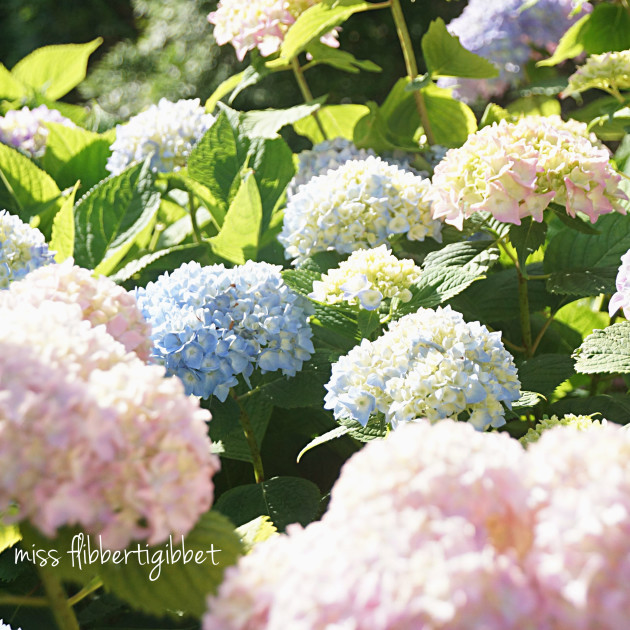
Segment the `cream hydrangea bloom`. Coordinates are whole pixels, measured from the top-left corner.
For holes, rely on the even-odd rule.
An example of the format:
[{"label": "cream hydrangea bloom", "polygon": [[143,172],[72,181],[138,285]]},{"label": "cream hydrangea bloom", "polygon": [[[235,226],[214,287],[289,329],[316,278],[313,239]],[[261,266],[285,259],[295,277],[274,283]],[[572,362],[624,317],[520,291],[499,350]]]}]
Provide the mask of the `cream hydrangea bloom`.
[{"label": "cream hydrangea bloom", "polygon": [[508,406],[520,397],[520,384],[512,357],[504,348],[498,331],[491,333],[478,322],[466,323],[461,314],[448,307],[434,309],[423,308],[392,323],[384,334],[374,341],[365,340],[333,364],[331,378],[326,387],[325,408],[332,409],[337,420],[354,420],[365,426],[371,416],[380,412],[393,427],[420,418],[436,421],[445,418],[457,418],[461,412],[469,412],[469,422],[480,430],[490,426],[498,427],[505,423],[503,403]]},{"label": "cream hydrangea bloom", "polygon": [[345,302],[354,305],[359,304],[364,310],[376,310],[384,299],[398,298],[403,302],[408,302],[412,296],[410,287],[418,281],[421,271],[415,264],[413,260],[407,259],[400,260],[390,252],[384,244],[376,248],[354,251],[347,260],[340,263],[339,267],[328,271],[321,280],[313,282],[313,292],[308,296],[316,301],[332,304]]},{"label": "cream hydrangea bloom", "polygon": [[630,50],[615,52],[609,52],[591,55],[587,58],[585,63],[578,68],[575,73],[570,76],[568,85],[560,95],[562,98],[596,88],[617,95],[619,90],[630,89]]},{"label": "cream hydrangea bloom", "polygon": [[535,427],[528,430],[527,434],[518,440],[525,446],[538,441],[543,432],[557,426],[570,426],[580,431],[584,431],[603,426],[607,423],[607,419],[596,420],[587,415],[582,415],[566,414],[560,418],[554,414],[549,418],[545,418],[537,423]]},{"label": "cream hydrangea bloom", "polygon": [[559,116],[528,116],[514,123],[503,121],[484,128],[469,137],[462,147],[449,150],[434,172],[432,194],[435,216],[462,230],[463,220],[478,211],[488,211],[499,221],[520,225],[522,218],[530,216],[537,222],[543,221],[543,212],[552,201],[566,206],[567,214],[573,217],[579,212],[586,214],[593,224],[600,215],[615,211],[626,213],[619,201],[628,199],[619,185],[621,177],[610,164],[609,151],[599,143],[594,135],[589,133],[585,124],[574,121],[563,122]]},{"label": "cream hydrangea bloom", "polygon": [[411,240],[423,240],[429,236],[441,241],[442,223],[434,217],[429,197],[430,181],[373,156],[362,160],[351,160],[324,175],[314,177],[290,199],[285,210],[283,229],[278,239],[285,248],[285,255],[298,264],[313,253],[324,251],[347,253],[387,243],[389,238],[404,234]]}]

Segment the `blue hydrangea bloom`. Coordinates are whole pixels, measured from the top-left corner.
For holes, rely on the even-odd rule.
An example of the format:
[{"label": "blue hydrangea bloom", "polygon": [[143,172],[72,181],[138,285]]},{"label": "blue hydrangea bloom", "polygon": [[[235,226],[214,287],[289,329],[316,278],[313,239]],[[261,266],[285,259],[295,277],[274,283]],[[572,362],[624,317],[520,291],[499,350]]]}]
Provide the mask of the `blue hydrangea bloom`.
[{"label": "blue hydrangea bloom", "polygon": [[574,16],[572,12],[577,4],[576,0],[539,0],[533,5],[527,0],[470,0],[463,13],[449,24],[448,29],[452,34],[458,36],[462,45],[467,49],[495,63],[500,70],[497,78],[480,80],[474,79],[445,78],[438,81],[442,87],[455,86],[454,95],[467,102],[473,102],[479,99],[487,100],[502,93],[510,86],[516,84],[524,78],[526,65],[532,55],[532,46],[550,51],[572,24],[591,8],[588,2],[584,2],[579,13]]},{"label": "blue hydrangea bloom", "polygon": [[244,265],[227,270],[222,264],[204,267],[195,262],[186,263],[172,273],[167,273],[145,288],[136,288],[135,295],[139,306],[151,326],[154,345],[152,360],[165,366],[169,374],[176,375],[183,381],[187,393],[205,398],[213,395],[223,402],[241,374],[247,382],[255,367],[263,373],[281,370],[285,376],[294,376],[313,353],[312,334],[307,318],[313,312],[310,303],[285,285],[280,273],[281,267],[262,262],[249,261]]},{"label": "blue hydrangea bloom", "polygon": [[11,282],[21,279],[31,271],[47,264],[54,262],[54,253],[49,251],[43,235],[38,229],[34,228],[23,222],[17,216],[9,214],[6,210],[0,210],[0,289],[6,289]]}]

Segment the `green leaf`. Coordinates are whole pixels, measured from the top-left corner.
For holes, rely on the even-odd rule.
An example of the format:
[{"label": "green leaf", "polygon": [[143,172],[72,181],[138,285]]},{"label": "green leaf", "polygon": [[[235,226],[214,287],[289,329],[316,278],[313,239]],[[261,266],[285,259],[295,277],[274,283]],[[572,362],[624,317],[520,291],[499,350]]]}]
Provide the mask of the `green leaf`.
[{"label": "green leaf", "polygon": [[317,40],[335,27],[340,25],[355,13],[373,9],[371,3],[360,0],[324,0],[303,12],[289,29],[286,34],[280,50],[280,57],[287,60],[291,60],[304,50],[313,40]]},{"label": "green leaf", "polygon": [[567,59],[575,57],[584,52],[591,54],[598,54],[610,51],[620,51],[630,49],[630,15],[623,5],[598,4],[590,14],[586,15],[576,22],[565,34],[560,41],[552,57],[536,64],[542,66],[550,66],[555,65]]},{"label": "green leaf", "polygon": [[103,40],[100,37],[84,44],[73,44],[46,46],[35,50],[17,63],[13,68],[11,72],[14,77],[24,84],[32,87],[48,99],[57,100],[66,94],[83,81],[86,75],[88,57],[99,47]]},{"label": "green leaf", "polygon": [[518,370],[519,379],[521,383],[521,388],[526,391],[535,392],[548,396],[553,393],[556,387],[575,374],[574,363],[570,356],[559,354],[541,354],[522,363]]},{"label": "green leaf", "polygon": [[[239,418],[241,411],[237,402],[229,396],[223,404],[214,397],[209,404],[209,408],[213,416],[209,426],[209,433],[217,452],[222,457],[248,462],[252,462],[252,455],[243,431]],[[273,403],[265,396],[257,392],[241,398],[241,404],[251,423],[256,441],[260,448],[264,438],[272,412]]]},{"label": "green leaf", "polygon": [[338,419],[339,424],[348,429],[348,435],[353,438],[361,442],[367,442],[385,437],[389,431],[389,426],[382,415],[382,414],[370,417],[365,427],[355,420],[345,419]]},{"label": "green leaf", "polygon": [[624,321],[612,325],[602,330],[596,330],[586,338],[580,347],[572,354],[576,360],[575,368],[577,372],[589,374],[594,373],[630,373],[630,322]]},{"label": "green leaf", "polygon": [[426,65],[433,78],[442,77],[489,78],[498,76],[498,69],[494,64],[464,48],[460,42],[459,37],[450,34],[442,18],[438,18],[431,23],[428,30],[422,39],[421,45]]},{"label": "green leaf", "polygon": [[56,181],[62,189],[72,186],[80,179],[82,189],[88,189],[94,186],[109,175],[105,165],[111,152],[110,148],[111,142],[109,138],[86,130],[79,127],[72,128],[56,123],[48,123],[49,134],[47,140],[46,151],[41,161],[42,166]]},{"label": "green leaf", "polygon": [[512,410],[517,411],[525,410],[526,409],[530,409],[534,407],[545,398],[545,397],[536,392],[526,391],[521,390],[521,395],[518,401],[512,403]]},{"label": "green leaf", "polygon": [[594,419],[603,418],[624,425],[628,423],[628,418],[630,418],[630,401],[627,395],[618,396],[604,395],[599,395],[586,398],[564,398],[556,402],[549,407],[548,412],[560,416],[567,414],[584,415],[590,415],[597,414]]},{"label": "green leaf", "polygon": [[49,246],[51,250],[56,252],[55,256],[55,260],[58,264],[73,255],[74,248],[75,233],[74,218],[74,206],[75,198],[78,187],[77,183],[55,216],[52,226],[52,234]]},{"label": "green leaf", "polygon": [[222,580],[224,571],[229,566],[234,564],[243,551],[243,546],[231,523],[222,515],[213,510],[202,515],[193,529],[185,537],[173,536],[172,548],[169,543],[148,548],[151,563],[147,563],[144,558],[130,556],[126,563],[115,564],[110,562],[99,565],[99,574],[106,589],[135,608],[158,615],[163,615],[167,610],[172,616],[180,617],[180,610],[199,617],[205,612],[207,595],[216,591]]},{"label": "green leaf", "polygon": [[590,131],[594,132],[600,139],[607,141],[621,141],[630,131],[630,107],[625,106],[609,114],[596,117],[590,123],[588,127]]},{"label": "green leaf", "polygon": [[116,258],[120,259],[130,248],[135,238],[148,224],[154,218],[160,203],[160,195],[154,188],[154,178],[147,159],[144,164],[138,164],[130,167],[117,176],[111,176],[93,188],[79,200],[75,207],[75,244],[74,255],[76,264],[89,269],[102,269],[103,263]]},{"label": "green leaf", "polygon": [[231,76],[224,80],[215,90],[205,103],[205,108],[207,112],[212,113],[216,107],[218,102],[225,96],[231,93],[244,79],[248,69]]},{"label": "green leaf", "polygon": [[267,540],[277,534],[277,529],[270,520],[268,516],[260,516],[245,524],[236,529],[247,554],[257,543]]},{"label": "green leaf", "polygon": [[17,511],[13,508],[9,508],[6,512],[0,512],[0,553],[10,547],[11,547],[21,540],[22,536],[18,526],[14,524],[8,525],[3,522],[8,514],[6,513],[14,513]]},{"label": "green leaf", "polygon": [[325,99],[321,98],[312,103],[299,105],[286,109],[278,109],[254,110],[240,113],[240,132],[252,138],[277,138],[279,129],[287,125],[292,124],[310,115],[319,109],[321,103]]},{"label": "green leaf", "polygon": [[547,282],[547,288],[551,293],[583,297],[596,296],[602,293],[613,293],[617,289],[615,284],[618,268],[613,266],[591,269],[587,269],[575,271],[565,271],[553,272]]},{"label": "green leaf", "polygon": [[20,217],[22,221],[27,222],[45,208],[46,204],[51,204],[58,208],[62,203],[61,193],[57,185],[52,178],[29,159],[8,145],[0,143],[0,207]]},{"label": "green leaf", "polygon": [[312,292],[313,282],[321,280],[321,273],[301,268],[296,270],[291,269],[282,271],[282,276],[286,284],[295,291],[306,297]]},{"label": "green leaf", "polygon": [[[353,139],[354,128],[359,120],[369,113],[369,109],[365,105],[351,104],[333,105],[321,107],[318,113],[318,117],[326,133],[328,138],[342,137],[349,140]],[[307,117],[295,122],[293,126],[297,133],[305,136],[315,144],[322,142],[324,139],[315,120],[311,117]]]},{"label": "green leaf", "polygon": [[208,255],[208,248],[206,244],[191,243],[171,247],[148,254],[136,260],[132,260],[110,277],[115,282],[120,283],[128,281],[135,275],[143,271],[154,270],[162,271],[175,269],[183,263],[193,260],[200,261]]},{"label": "green leaf", "polygon": [[261,199],[256,180],[252,172],[245,174],[237,193],[229,207],[221,230],[218,235],[210,239],[213,251],[219,256],[236,264],[243,264],[249,259],[256,260],[260,238],[260,230],[263,217]]},{"label": "green leaf", "polygon": [[597,310],[597,306],[596,301],[587,298],[574,301],[562,307],[556,314],[554,318],[557,322],[566,324],[579,333],[582,339],[593,332],[597,328],[604,328],[611,322],[608,313]]},{"label": "green leaf", "polygon": [[347,309],[340,306],[332,306],[320,304],[315,304],[315,315],[311,317],[311,324],[317,326],[321,326],[329,330],[351,339],[359,340],[360,336],[357,329],[357,322],[354,318],[354,313],[349,313]]},{"label": "green leaf", "polygon": [[460,267],[473,274],[480,275],[485,274],[499,259],[499,249],[495,246],[493,242],[483,241],[465,241],[446,245],[441,249],[430,253],[426,256],[423,262],[423,268],[428,269],[439,266],[454,267]]},{"label": "green leaf", "polygon": [[539,249],[544,244],[547,232],[547,224],[543,222],[538,223],[531,217],[526,217],[522,220],[521,225],[510,225],[509,236],[510,242],[516,250],[520,268],[524,268],[528,257]]},{"label": "green leaf", "polygon": [[21,99],[27,95],[28,91],[24,85],[14,77],[8,69],[4,65],[0,63],[0,99],[11,100]]},{"label": "green leaf", "polygon": [[278,477],[256,484],[250,484],[238,486],[222,494],[215,504],[214,508],[229,517],[235,525],[240,526],[260,516],[268,516],[279,531],[284,531],[287,525],[297,522],[305,526],[317,517],[319,510],[320,492],[315,484],[303,478],[285,476]]},{"label": "green leaf", "polygon": [[424,97],[427,114],[436,143],[451,148],[461,146],[467,139],[469,135],[477,131],[476,117],[470,108],[462,102],[452,98],[450,89],[439,88],[435,85],[430,85],[421,90]]},{"label": "green leaf", "polygon": [[231,199],[234,182],[240,175],[241,170],[246,161],[251,142],[247,137],[241,136],[229,118],[228,112],[224,110],[219,115],[214,123],[197,144],[192,151],[188,161],[188,175],[208,188],[223,212],[227,212]]},{"label": "green leaf", "polygon": [[325,45],[318,41],[313,41],[308,45],[307,52],[312,56],[312,62],[308,65],[326,64],[343,71],[356,74],[361,70],[373,72],[381,72],[382,68],[371,61],[367,60],[357,60],[351,53]]},{"label": "green leaf", "polygon": [[600,231],[593,226],[590,222],[582,220],[579,216],[573,217],[569,216],[566,211],[566,208],[552,202],[549,207],[554,213],[557,218],[565,225],[573,230],[587,234],[600,234]]},{"label": "green leaf", "polygon": [[358,329],[362,338],[369,338],[373,332],[381,327],[379,311],[375,310],[369,311],[364,309],[360,309],[358,315]]},{"label": "green leaf", "polygon": [[439,305],[460,293],[481,276],[475,271],[469,271],[459,267],[451,266],[436,266],[423,269],[420,279],[411,289],[413,296],[409,302],[399,305],[398,312],[402,314],[415,312],[422,307],[429,308]]},{"label": "green leaf", "polygon": [[[558,292],[562,291],[574,295],[594,295],[598,287],[610,289],[612,268],[619,268],[621,256],[630,249],[630,216],[616,213],[600,217],[596,224],[599,234],[587,234],[567,229],[558,232],[549,242],[546,249],[544,261],[545,270],[553,274],[549,287]],[[584,282],[583,288],[584,292],[580,292],[580,282]]]},{"label": "green leaf", "polygon": [[507,105],[507,110],[510,114],[532,116],[530,115],[548,116],[561,114],[561,106],[557,98],[553,98],[543,95],[534,94],[530,96],[525,96],[518,99]]},{"label": "green leaf", "polygon": [[499,122],[506,119],[510,119],[510,115],[507,110],[494,103],[489,103],[486,107],[479,123],[479,129]]},{"label": "green leaf", "polygon": [[299,453],[296,461],[299,463],[303,455],[315,447],[341,437],[349,432],[350,428],[346,426],[339,426],[315,438],[308,443]]}]

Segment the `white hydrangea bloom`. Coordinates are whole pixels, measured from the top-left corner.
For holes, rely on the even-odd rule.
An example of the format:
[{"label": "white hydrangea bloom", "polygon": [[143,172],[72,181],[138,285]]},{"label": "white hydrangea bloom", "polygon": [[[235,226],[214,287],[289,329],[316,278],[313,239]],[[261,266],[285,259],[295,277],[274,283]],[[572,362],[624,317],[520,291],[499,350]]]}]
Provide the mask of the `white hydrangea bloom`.
[{"label": "white hydrangea bloom", "polygon": [[321,281],[313,282],[313,291],[309,297],[320,302],[331,304],[346,302],[353,305],[358,304],[366,310],[375,310],[380,304],[383,298],[398,298],[403,302],[408,302],[412,296],[410,287],[418,281],[421,271],[415,264],[413,260],[407,259],[400,260],[390,252],[385,244],[373,249],[358,250],[352,253],[348,259],[340,264],[338,268],[329,270],[327,274],[323,275]]},{"label": "white hydrangea bloom", "polygon": [[350,253],[358,249],[373,247],[386,243],[391,236],[404,234],[411,240],[424,240],[427,236],[441,241],[441,222],[434,218],[428,195],[431,186],[430,181],[370,155],[364,160],[352,160],[324,175],[314,177],[297,192],[287,204],[282,231],[278,238],[285,248],[285,255],[297,264],[313,253],[333,250],[342,253]]},{"label": "white hydrangea bloom", "polygon": [[105,167],[114,175],[118,174],[134,162],[140,162],[151,156],[150,165],[153,171],[166,172],[176,171],[186,165],[187,159],[195,145],[214,122],[214,116],[205,113],[199,99],[181,100],[174,103],[162,98],[157,105],[152,105],[145,111],[133,117],[125,124],[116,126],[116,139],[111,146],[112,152]]},{"label": "white hydrangea bloom", "polygon": [[422,309],[391,324],[387,332],[374,341],[364,340],[333,365],[331,379],[326,386],[325,408],[332,409],[337,419],[356,420],[365,426],[371,415],[381,412],[394,429],[399,423],[421,418],[435,421],[445,418],[457,418],[464,410],[470,414],[469,421],[478,429],[505,424],[502,402],[508,406],[519,398],[520,385],[512,357],[502,345],[500,332],[491,333],[478,322],[466,323],[462,315],[448,307],[434,309]]},{"label": "white hydrangea bloom", "polygon": [[560,95],[563,98],[594,88],[603,90],[616,95],[619,90],[630,89],[630,50],[589,55],[584,64],[577,69],[575,73],[570,76],[568,85]]}]

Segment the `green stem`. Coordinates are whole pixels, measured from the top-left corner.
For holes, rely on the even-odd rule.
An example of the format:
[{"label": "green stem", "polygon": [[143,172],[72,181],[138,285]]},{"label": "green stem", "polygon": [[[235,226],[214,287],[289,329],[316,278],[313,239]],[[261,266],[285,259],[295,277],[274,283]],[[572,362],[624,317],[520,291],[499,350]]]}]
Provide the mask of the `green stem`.
[{"label": "green stem", "polygon": [[104,584],[99,576],[95,576],[89,583],[78,592],[74,595],[68,599],[68,605],[73,606],[92,593],[100,588]]},{"label": "green stem", "polygon": [[533,355],[532,336],[530,316],[527,280],[517,267],[518,290],[521,330],[525,357],[529,358]]},{"label": "green stem", "polygon": [[189,214],[190,212],[192,226],[195,238],[199,244],[203,244],[204,240],[197,222],[195,201],[193,192],[189,192]]},{"label": "green stem", "polygon": [[[297,57],[293,57],[291,61],[293,72],[303,97],[306,103],[311,103],[314,99],[309,87],[306,81],[303,70],[300,66]],[[323,138],[323,140],[327,140],[328,138],[322,123],[316,111],[311,114],[312,115]]]},{"label": "green stem", "polygon": [[0,597],[0,607],[6,607],[10,606],[15,607],[23,606],[40,607],[49,606],[49,601],[44,597],[35,597],[5,594],[1,594]]},{"label": "green stem", "polygon": [[[411,80],[418,76],[418,71],[416,61],[410,36],[399,0],[391,0],[391,10],[402,50],[408,77]],[[414,95],[416,105],[424,130],[427,140],[430,145],[436,144],[435,139],[430,123],[423,94],[420,90],[415,90]]]},{"label": "green stem", "polygon": [[252,462],[254,470],[254,474],[256,483],[260,483],[264,481],[264,471],[259,447],[257,443],[253,428],[250,421],[249,416],[246,411],[239,398],[235,396],[234,397],[240,409],[239,419],[252,456]]},{"label": "green stem", "polygon": [[38,570],[45,590],[49,605],[51,609],[59,630],[81,630],[74,612],[68,602],[67,596],[60,582],[54,572],[46,567],[39,566]]}]

